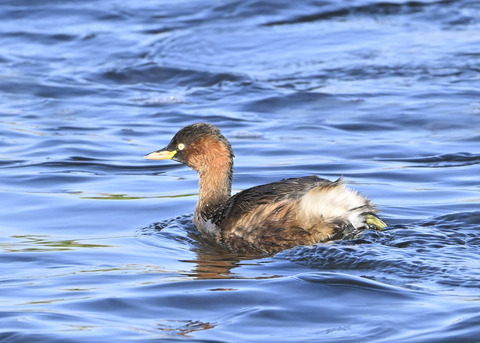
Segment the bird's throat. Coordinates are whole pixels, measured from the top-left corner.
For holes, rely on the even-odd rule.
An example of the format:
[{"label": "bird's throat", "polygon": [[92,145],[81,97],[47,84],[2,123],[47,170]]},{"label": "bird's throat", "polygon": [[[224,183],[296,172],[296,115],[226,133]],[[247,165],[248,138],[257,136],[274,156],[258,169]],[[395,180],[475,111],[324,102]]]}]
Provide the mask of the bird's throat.
[{"label": "bird's throat", "polygon": [[199,199],[196,208],[196,212],[201,212],[203,216],[209,217],[218,207],[226,202],[231,197],[232,171],[232,167],[230,163],[223,165],[218,165],[215,167],[211,167],[199,173],[200,180],[199,183]]}]

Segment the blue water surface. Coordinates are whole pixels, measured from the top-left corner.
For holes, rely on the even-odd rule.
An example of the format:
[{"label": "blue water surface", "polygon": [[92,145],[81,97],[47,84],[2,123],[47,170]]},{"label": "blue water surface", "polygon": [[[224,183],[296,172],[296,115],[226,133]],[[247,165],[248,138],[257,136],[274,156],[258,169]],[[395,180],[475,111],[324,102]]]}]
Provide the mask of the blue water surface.
[{"label": "blue water surface", "polygon": [[[0,4],[0,342],[360,342],[479,342],[480,330],[480,2],[471,0],[449,1],[276,1],[270,0],[216,1],[121,1],[117,0],[59,1],[4,0]],[[235,154],[234,191],[283,178],[315,174],[333,180],[343,175],[347,184],[375,201],[388,228],[382,232],[366,231],[355,239],[298,247],[267,257],[241,255],[222,251],[198,235],[191,221],[198,193],[198,176],[186,167],[171,161],[145,161],[142,156],[165,145],[180,127],[199,120],[218,125],[233,144]]]}]

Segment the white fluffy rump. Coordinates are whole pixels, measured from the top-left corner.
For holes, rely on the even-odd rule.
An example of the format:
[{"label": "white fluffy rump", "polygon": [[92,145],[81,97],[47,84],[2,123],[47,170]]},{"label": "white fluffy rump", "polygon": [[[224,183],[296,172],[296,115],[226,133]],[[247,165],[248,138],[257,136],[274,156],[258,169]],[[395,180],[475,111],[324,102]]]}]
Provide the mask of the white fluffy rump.
[{"label": "white fluffy rump", "polygon": [[357,192],[344,186],[341,182],[337,186],[325,188],[321,187],[314,188],[303,196],[300,201],[300,207],[303,215],[310,220],[321,219],[328,223],[340,221],[349,222],[356,228],[366,226],[365,212],[375,212],[373,206],[367,199]]}]

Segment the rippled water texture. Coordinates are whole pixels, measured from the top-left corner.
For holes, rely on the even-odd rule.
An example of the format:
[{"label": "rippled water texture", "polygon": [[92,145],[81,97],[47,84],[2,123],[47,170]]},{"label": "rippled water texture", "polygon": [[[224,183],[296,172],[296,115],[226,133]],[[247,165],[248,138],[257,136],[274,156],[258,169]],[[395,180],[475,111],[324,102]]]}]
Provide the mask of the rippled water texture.
[{"label": "rippled water texture", "polygon": [[[477,342],[480,335],[480,90],[480,5],[478,1],[191,1],[47,1],[7,0],[0,2],[0,233],[0,342],[101,342],[105,341],[270,342]],[[382,232],[367,231],[355,239],[292,249],[270,257],[242,256],[219,250],[200,237],[190,221],[198,193],[197,174],[174,162],[143,160],[143,155],[164,146],[181,126],[201,120],[218,125],[233,144],[235,154],[234,191],[283,178],[314,174],[334,180],[342,175],[347,183],[376,202],[389,228]]]}]

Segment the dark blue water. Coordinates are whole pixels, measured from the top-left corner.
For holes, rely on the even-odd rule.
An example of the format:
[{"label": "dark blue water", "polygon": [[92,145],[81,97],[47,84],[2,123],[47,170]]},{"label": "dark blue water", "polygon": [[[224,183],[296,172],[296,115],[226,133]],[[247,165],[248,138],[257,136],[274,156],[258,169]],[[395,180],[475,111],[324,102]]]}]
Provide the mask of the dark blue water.
[{"label": "dark blue water", "polygon": [[[480,5],[478,1],[222,1],[4,1],[0,3],[0,332],[1,342],[174,342],[479,342],[480,332]],[[198,191],[197,174],[173,162],[145,161],[143,155],[164,146],[181,126],[201,120],[220,126],[236,151],[234,185],[235,191],[282,178],[314,174],[334,180],[342,175],[347,183],[375,201],[389,227],[383,232],[367,231],[355,239],[292,249],[270,257],[242,256],[221,251],[199,237],[191,222]]]}]

